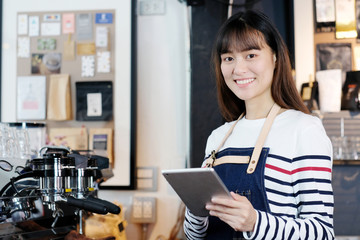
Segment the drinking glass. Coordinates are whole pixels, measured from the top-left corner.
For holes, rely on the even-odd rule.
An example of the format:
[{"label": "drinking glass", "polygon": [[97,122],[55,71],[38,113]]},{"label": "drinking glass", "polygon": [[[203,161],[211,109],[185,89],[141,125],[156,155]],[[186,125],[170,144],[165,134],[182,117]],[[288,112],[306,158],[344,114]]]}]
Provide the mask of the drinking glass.
[{"label": "drinking glass", "polygon": [[333,159],[338,160],[344,159],[348,156],[346,156],[347,148],[346,142],[347,138],[346,137],[338,136],[333,136],[332,135],[331,140],[333,147]]}]

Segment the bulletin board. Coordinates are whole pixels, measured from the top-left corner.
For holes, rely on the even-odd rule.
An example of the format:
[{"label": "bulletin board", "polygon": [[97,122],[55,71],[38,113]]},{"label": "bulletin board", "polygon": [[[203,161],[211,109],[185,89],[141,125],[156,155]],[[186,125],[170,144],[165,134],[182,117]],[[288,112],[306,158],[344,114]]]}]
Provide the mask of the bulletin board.
[{"label": "bulletin board", "polygon": [[[32,17],[36,17],[38,24],[34,24],[33,30],[28,29],[26,34],[17,34],[18,38],[18,46],[21,38],[26,36],[30,38],[29,49],[29,53],[30,57],[20,57],[18,51],[17,60],[17,76],[36,74],[41,74],[31,71],[31,54],[59,53],[61,56],[61,68],[59,72],[54,71],[53,73],[70,73],[73,80],[101,80],[105,79],[110,80],[114,80],[115,46],[115,22],[116,14],[114,9],[104,9],[102,10],[65,11],[58,11],[54,12],[50,11],[42,12],[17,12],[18,22],[22,15],[27,15],[29,26]],[[94,76],[81,76],[81,56],[85,56],[94,55],[98,52],[102,52],[107,50],[110,54],[110,63],[111,67],[108,72],[98,72],[95,68]],[[79,37],[76,28],[76,16],[89,16],[88,20],[91,21],[91,31],[90,36]],[[108,29],[108,42],[98,46],[96,44],[97,37],[96,30],[99,27]],[[64,59],[64,45],[70,41],[75,42],[74,49],[75,56],[71,59]],[[83,53],[79,53],[81,46],[86,46],[83,44],[95,44],[88,47],[93,47],[97,49],[84,49]],[[97,14],[106,15],[106,21],[96,20]],[[64,27],[66,20],[63,16],[68,16],[69,20],[68,24],[68,28]],[[42,33],[42,28],[47,33]],[[47,72],[44,74],[51,74],[51,72]],[[100,38],[98,43],[101,44]],[[34,35],[30,35],[32,31]]]},{"label": "bulletin board", "polygon": [[[79,82],[93,82],[89,85],[97,83],[99,88],[102,82],[113,82],[115,73],[115,25],[114,21],[116,17],[115,10],[105,9],[101,11],[97,10],[42,12],[18,12],[17,19],[17,88],[26,94],[17,94],[17,121],[32,120],[71,120],[84,121],[92,119],[78,114],[81,107],[78,100]],[[38,116],[31,113],[27,115],[27,110],[21,109],[23,98],[32,91],[31,98],[35,98],[40,84],[37,88],[27,89],[27,85],[19,83],[20,76],[30,82],[38,82],[36,76],[46,77],[45,99],[38,101],[45,106],[43,113]],[[58,94],[51,94],[51,76],[60,74],[68,74],[70,87],[66,90],[71,94],[69,106],[64,106],[64,99]],[[57,112],[54,117],[50,116],[49,107],[50,102],[54,102],[53,109],[60,111],[72,111],[59,117]],[[107,127],[113,127],[112,108],[107,110],[111,116],[103,119],[94,117],[95,121],[108,120]],[[66,86],[56,85],[54,91]],[[50,127],[60,125],[55,123],[50,123]],[[64,83],[64,78],[59,80]]]},{"label": "bulletin board", "polygon": [[[92,133],[112,134],[113,146],[113,159],[112,170],[113,176],[100,185],[101,189],[134,189],[135,153],[135,132],[133,123],[135,118],[134,101],[134,64],[133,51],[135,5],[134,1],[101,0],[101,4],[96,0],[64,0],[56,3],[46,0],[16,0],[2,0],[2,24],[1,87],[1,122],[30,121],[45,122],[48,129],[57,128],[65,128],[69,129],[83,127],[94,130],[88,132],[90,138]],[[47,111],[44,116],[26,118],[19,118],[17,108],[18,94],[18,88],[32,76],[40,80],[36,86],[37,93],[31,95],[37,97],[45,85],[45,103],[50,102],[49,89],[52,76],[58,76],[62,79],[69,79],[71,102],[71,115],[68,119],[62,120],[47,119]],[[111,107],[112,114],[102,119],[86,118],[78,119],[77,98],[77,86],[84,83],[88,83],[94,88],[93,83],[105,83],[112,87],[112,91],[104,91],[103,96],[108,96],[112,94]],[[80,15],[91,16],[92,28],[92,36],[84,39],[76,31],[82,28],[77,26]],[[63,22],[64,16],[73,14],[75,21],[75,30],[72,34],[64,32],[63,28],[69,22]],[[43,61],[51,63],[45,66],[32,67],[33,54],[41,56]],[[63,54],[66,50],[63,44],[74,41],[74,53],[73,59],[67,59],[71,54]],[[27,33],[22,32],[20,18],[26,14],[27,21]],[[98,52],[107,52],[101,59],[106,60],[101,72],[101,66],[98,66]],[[84,74],[84,61],[93,63],[93,68],[85,66],[88,71]],[[107,37],[107,45],[97,45],[96,41],[100,41]],[[94,60],[82,59],[83,56],[93,56]],[[98,30],[99,26],[106,27],[105,34],[103,29]],[[49,57],[44,60],[45,55],[52,55],[53,59]],[[30,25],[38,20],[39,25]],[[24,40],[23,37],[28,37],[28,43]],[[97,39],[98,34],[102,35],[101,39]],[[112,129],[112,133],[108,133],[108,129]],[[60,62],[60,69],[56,68]],[[109,108],[109,103],[104,105]]]}]

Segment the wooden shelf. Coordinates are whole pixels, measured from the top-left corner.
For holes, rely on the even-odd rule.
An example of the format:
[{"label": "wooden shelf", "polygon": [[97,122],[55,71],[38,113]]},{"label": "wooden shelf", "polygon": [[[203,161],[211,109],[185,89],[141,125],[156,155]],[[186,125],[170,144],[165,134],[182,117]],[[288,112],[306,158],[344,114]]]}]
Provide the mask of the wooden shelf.
[{"label": "wooden shelf", "polygon": [[360,165],[360,160],[333,160],[333,165]]},{"label": "wooden shelf", "polygon": [[323,118],[360,118],[360,111],[353,111],[343,110],[339,112],[328,112],[322,113]]}]

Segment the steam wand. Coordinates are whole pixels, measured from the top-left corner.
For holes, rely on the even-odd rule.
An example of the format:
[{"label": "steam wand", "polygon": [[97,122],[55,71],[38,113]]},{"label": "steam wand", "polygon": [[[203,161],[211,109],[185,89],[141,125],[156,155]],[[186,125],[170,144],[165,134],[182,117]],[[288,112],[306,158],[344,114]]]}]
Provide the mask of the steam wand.
[{"label": "steam wand", "polygon": [[63,209],[61,209],[56,206],[56,210],[53,212],[52,216],[55,218],[51,226],[53,228],[54,228],[59,218],[59,217],[63,217],[64,216],[64,212],[61,210]]}]

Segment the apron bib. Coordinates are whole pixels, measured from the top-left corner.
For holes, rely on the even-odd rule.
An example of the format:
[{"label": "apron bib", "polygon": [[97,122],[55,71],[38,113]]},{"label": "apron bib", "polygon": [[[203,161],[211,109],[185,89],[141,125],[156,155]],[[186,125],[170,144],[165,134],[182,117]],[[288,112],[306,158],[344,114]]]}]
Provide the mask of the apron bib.
[{"label": "apron bib", "polygon": [[[211,156],[206,161],[206,167],[213,167],[228,189],[229,190],[241,195],[247,197],[255,209],[262,211],[269,212],[269,207],[264,184],[264,174],[266,159],[270,149],[268,148],[263,148],[263,145],[273,122],[280,108],[277,104],[274,104],[267,117],[254,148],[243,148],[239,149],[235,148],[228,148],[222,151],[218,152],[232,132],[236,124],[244,116],[242,114],[227,133],[217,150],[212,152]],[[206,239],[210,240],[229,239],[235,240],[244,239],[242,233],[243,232],[237,232],[227,224],[216,217],[209,216],[209,225]]]}]

